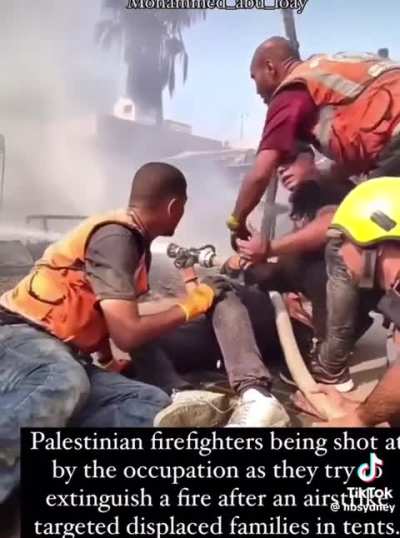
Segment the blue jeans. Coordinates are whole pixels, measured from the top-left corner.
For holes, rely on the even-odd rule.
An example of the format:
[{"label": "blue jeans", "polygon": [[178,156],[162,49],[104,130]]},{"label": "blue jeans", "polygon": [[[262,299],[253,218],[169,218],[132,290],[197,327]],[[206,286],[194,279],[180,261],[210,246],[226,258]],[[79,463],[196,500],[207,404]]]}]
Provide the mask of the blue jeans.
[{"label": "blue jeans", "polygon": [[170,403],[169,397],[160,389],[128,379],[118,374],[102,371],[86,361],[80,361],[66,344],[49,335],[26,324],[0,325],[0,504],[4,501],[17,485],[19,480],[20,434],[20,427],[63,427],[68,425],[82,427],[152,427],[153,419],[158,412]]}]

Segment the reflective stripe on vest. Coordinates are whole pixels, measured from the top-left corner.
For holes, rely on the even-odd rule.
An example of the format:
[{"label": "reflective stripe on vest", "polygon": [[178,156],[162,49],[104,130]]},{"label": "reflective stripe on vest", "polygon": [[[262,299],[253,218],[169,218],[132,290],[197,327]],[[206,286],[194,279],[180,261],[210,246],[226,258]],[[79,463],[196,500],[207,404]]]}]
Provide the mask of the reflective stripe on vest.
[{"label": "reflective stripe on vest", "polygon": [[331,106],[326,106],[321,109],[319,113],[318,121],[317,125],[314,130],[314,134],[318,140],[320,144],[321,148],[326,156],[330,158],[334,158],[330,153],[330,148],[329,146],[331,138],[332,127],[336,112],[335,107]]},{"label": "reflective stripe on vest", "polygon": [[340,93],[345,97],[350,98],[354,98],[358,96],[363,90],[364,86],[347,79],[340,75],[331,73],[327,73],[316,69],[310,73],[310,79],[314,79],[328,88]]},{"label": "reflective stripe on vest", "polygon": [[[332,90],[333,94],[328,102],[316,100],[316,104],[342,104],[356,98],[365,90],[367,86],[383,74],[396,69],[400,69],[400,64],[371,54],[360,55],[356,56],[340,53],[336,55],[317,55],[297,65],[288,75],[276,90],[275,94],[285,87],[297,82],[304,83],[308,86],[316,84],[325,89]],[[315,99],[317,92],[311,92]]]},{"label": "reflective stripe on vest", "polygon": [[[108,329],[97,299],[90,285],[85,273],[84,263],[86,247],[91,236],[98,227],[107,224],[121,224],[143,236],[144,232],[139,225],[134,221],[134,217],[122,210],[91,218],[86,220],[59,241],[49,246],[29,274],[12,290],[7,292],[0,297],[0,304],[8,310],[15,313],[40,326],[61,340],[73,344],[82,351],[90,353],[102,348],[109,337]],[[135,273],[131,275],[134,280],[136,293],[139,295],[148,292],[148,278],[146,264],[146,253],[143,253]]]},{"label": "reflective stripe on vest", "polygon": [[400,64],[370,54],[354,56],[343,53],[335,56],[319,55],[295,66],[275,91],[274,96],[285,88],[299,83],[306,86],[319,112],[318,123],[314,130],[314,135],[318,140],[324,154],[331,159],[346,164],[351,172],[355,174],[368,172],[375,164],[381,152],[394,136],[400,133]]}]

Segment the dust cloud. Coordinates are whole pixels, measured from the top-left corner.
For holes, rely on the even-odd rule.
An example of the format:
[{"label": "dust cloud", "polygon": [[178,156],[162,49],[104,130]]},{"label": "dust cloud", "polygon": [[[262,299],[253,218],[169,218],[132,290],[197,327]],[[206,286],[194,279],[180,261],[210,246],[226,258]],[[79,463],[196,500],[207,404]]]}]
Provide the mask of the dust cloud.
[{"label": "dust cloud", "polygon": [[[6,161],[4,199],[1,210],[1,222],[8,224],[2,235],[7,235],[10,224],[24,225],[27,215],[40,213],[85,215],[125,205],[131,179],[136,168],[148,158],[134,152],[109,154],[99,142],[97,118],[112,113],[114,102],[124,94],[124,67],[118,46],[106,53],[95,43],[94,34],[95,26],[102,14],[102,0],[56,2],[52,0],[37,0],[29,5],[23,0],[15,0],[0,4],[0,131],[6,139]],[[220,254],[230,254],[229,240],[224,222],[232,208],[240,181],[226,177],[220,167],[203,160],[169,160],[171,156],[154,147],[151,160],[167,160],[181,168],[189,181],[189,199],[186,213],[174,240],[188,246],[198,246],[205,243],[215,243]],[[115,140],[115,146],[122,146],[123,140]]]}]

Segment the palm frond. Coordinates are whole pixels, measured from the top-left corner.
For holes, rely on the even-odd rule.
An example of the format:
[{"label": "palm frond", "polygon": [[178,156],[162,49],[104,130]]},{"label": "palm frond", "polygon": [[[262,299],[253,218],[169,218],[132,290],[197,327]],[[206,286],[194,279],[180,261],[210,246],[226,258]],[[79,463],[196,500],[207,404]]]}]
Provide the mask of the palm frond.
[{"label": "palm frond", "polygon": [[173,95],[176,88],[176,66],[178,61],[182,70],[183,84],[188,78],[189,56],[186,50],[183,35],[184,30],[191,27],[195,22],[206,19],[206,10],[148,10],[144,11],[126,10],[127,0],[103,0],[103,8],[110,10],[107,14],[107,19],[101,21],[96,25],[95,34],[96,41],[104,48],[110,48],[113,43],[118,40],[123,43],[125,60],[128,65],[128,71],[131,75],[126,85],[132,88],[135,81],[141,81],[139,89],[132,91],[134,95],[146,92],[143,88],[151,87],[152,91],[168,87],[169,95]]},{"label": "palm frond", "polygon": [[155,15],[161,20],[165,22],[168,26],[171,33],[177,33],[179,30],[190,27],[199,20],[206,18],[206,10],[177,9],[170,10],[155,10]]}]

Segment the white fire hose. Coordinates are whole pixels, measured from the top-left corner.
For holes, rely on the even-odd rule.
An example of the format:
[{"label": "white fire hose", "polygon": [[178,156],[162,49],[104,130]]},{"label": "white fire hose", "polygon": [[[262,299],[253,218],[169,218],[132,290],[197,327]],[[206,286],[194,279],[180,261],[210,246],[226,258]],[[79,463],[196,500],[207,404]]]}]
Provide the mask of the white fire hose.
[{"label": "white fire hose", "polygon": [[291,321],[285,305],[280,293],[273,291],[269,293],[275,312],[275,319],[280,342],[288,368],[297,386],[320,415],[328,419],[338,418],[343,415],[343,411],[337,406],[324,394],[315,392],[317,385],[306,366],[300,352],[294,335]]}]

